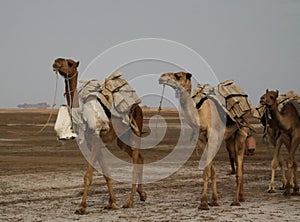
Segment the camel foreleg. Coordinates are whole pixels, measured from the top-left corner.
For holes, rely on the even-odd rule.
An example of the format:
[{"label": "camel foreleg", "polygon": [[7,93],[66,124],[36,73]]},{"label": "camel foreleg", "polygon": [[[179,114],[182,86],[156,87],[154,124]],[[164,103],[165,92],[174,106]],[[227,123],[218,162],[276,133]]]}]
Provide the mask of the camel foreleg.
[{"label": "camel foreleg", "polygon": [[88,193],[89,186],[92,184],[93,177],[93,173],[94,169],[92,165],[90,164],[88,164],[87,170],[84,176],[84,190],[82,200],[78,210],[76,210],[75,214],[86,214],[87,203],[86,202],[87,197]]},{"label": "camel foreleg", "polygon": [[212,163],[210,163],[204,168],[203,173],[203,187],[201,201],[200,206],[198,208],[201,210],[209,210],[208,204],[208,200],[207,195],[209,179],[211,176],[211,169]]},{"label": "camel foreleg", "polygon": [[271,174],[271,179],[267,193],[275,193],[275,175],[277,167],[280,165],[283,172],[282,176],[285,177],[284,170],[282,164],[279,159],[281,146],[282,144],[280,137],[275,144],[275,150],[271,164],[272,169]]}]

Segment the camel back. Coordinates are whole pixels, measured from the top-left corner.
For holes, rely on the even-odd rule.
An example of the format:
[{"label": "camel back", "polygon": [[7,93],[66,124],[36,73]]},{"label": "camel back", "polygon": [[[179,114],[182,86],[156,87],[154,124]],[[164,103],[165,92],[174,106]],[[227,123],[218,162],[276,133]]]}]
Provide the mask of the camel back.
[{"label": "camel back", "polygon": [[247,113],[251,110],[251,106],[248,100],[248,96],[244,92],[244,91],[231,80],[224,82],[220,83],[217,87],[213,87],[207,84],[205,85],[198,84],[197,88],[193,91],[192,97],[197,108],[201,106],[202,101],[206,98],[212,99],[218,103],[233,121],[237,122],[237,119],[241,118]]}]

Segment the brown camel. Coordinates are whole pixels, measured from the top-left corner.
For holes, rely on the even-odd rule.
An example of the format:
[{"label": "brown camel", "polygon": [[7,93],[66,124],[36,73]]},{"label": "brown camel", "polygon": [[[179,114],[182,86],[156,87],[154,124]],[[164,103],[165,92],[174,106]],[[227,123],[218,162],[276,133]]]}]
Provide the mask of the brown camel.
[{"label": "brown camel", "polygon": [[[293,194],[298,196],[299,186],[297,180],[297,164],[295,158],[295,153],[298,146],[300,142],[300,118],[296,109],[292,103],[288,103],[284,105],[281,111],[279,111],[278,106],[277,99],[278,95],[278,91],[269,91],[267,90],[265,94],[261,97],[260,102],[261,104],[265,105],[267,109],[270,113],[271,118],[275,121],[277,125],[279,130],[284,134],[289,136],[290,145],[288,149],[289,152],[287,162],[287,181],[284,194],[289,196],[291,187],[293,184]],[[282,145],[276,141],[276,149],[278,149],[278,145]]]},{"label": "brown camel", "polygon": [[269,112],[266,108],[263,113],[260,119],[260,120],[263,125],[265,129],[265,132],[268,137],[268,138],[271,143],[275,148],[275,149],[271,163],[272,170],[271,171],[271,180],[269,184],[269,187],[267,191],[269,193],[273,193],[276,191],[275,186],[275,177],[276,169],[280,166],[282,177],[281,182],[282,180],[282,187],[279,189],[284,189],[286,185],[287,181],[284,168],[283,159],[280,153],[281,148],[283,143],[288,150],[290,147],[290,141],[289,136],[282,132],[279,128],[276,120],[271,118],[270,119]]},{"label": "brown camel", "polygon": [[[250,130],[248,127],[242,126],[238,127],[236,123],[232,121],[227,121],[226,126],[222,120],[220,111],[215,104],[208,99],[202,101],[200,107],[197,106],[197,111],[194,105],[191,96],[191,87],[192,85],[191,80],[192,74],[184,72],[179,72],[175,73],[166,73],[161,76],[158,83],[167,85],[175,89],[179,94],[179,98],[185,119],[193,130],[200,126],[200,131],[197,145],[202,151],[206,144],[207,150],[214,150],[218,149],[219,141],[225,140],[229,149],[234,151],[234,159],[237,167],[236,174],[236,193],[233,199],[232,206],[240,206],[240,201],[244,201],[243,184],[243,161],[245,146],[245,141]],[[204,181],[201,201],[199,209],[209,210],[208,205],[207,193],[209,178],[211,179],[212,187],[212,200],[210,205],[214,206],[218,206],[218,199],[216,183],[216,171],[212,161],[205,166],[203,173],[203,181]],[[211,133],[213,129],[218,129],[222,126],[226,127],[224,135],[218,135]],[[212,121],[213,117],[217,120]],[[210,137],[213,139],[208,139]]]},{"label": "brown camel", "polygon": [[[100,137],[105,144],[112,142],[113,140],[117,138],[117,143],[120,148],[129,154],[133,161],[132,186],[131,193],[129,198],[123,207],[133,207],[133,198],[136,190],[139,194],[141,202],[146,200],[146,192],[143,191],[142,178],[142,172],[143,158],[140,153],[138,146],[133,148],[126,144],[119,138],[117,136],[113,126],[117,126],[121,128],[127,129],[121,118],[114,117],[110,112],[109,117],[109,128],[108,132],[100,132]],[[78,73],[77,68],[80,62],[75,62],[70,59],[59,58],[54,61],[53,70],[60,73],[59,74],[65,78],[65,93],[68,106],[73,108],[78,107],[79,103],[76,90],[77,88],[77,83]],[[88,189],[92,182],[94,167],[89,163],[84,178],[84,191],[81,203],[76,213],[82,214],[86,213],[87,204],[86,201],[88,193]],[[106,208],[109,209],[117,209],[116,201],[112,187],[112,182],[110,176],[106,172],[105,160],[100,156],[98,161],[102,167],[103,174],[106,181],[109,193],[109,202]],[[141,136],[143,121],[143,113],[141,108],[138,105],[131,108],[130,113],[137,125],[139,132],[133,132],[139,137]],[[99,146],[97,151],[97,147],[94,147],[87,134],[86,139],[92,151],[99,152]],[[126,132],[124,135],[131,138],[132,132]],[[92,97],[87,100],[95,100],[96,98]],[[113,120],[114,124],[111,124]],[[141,141],[136,141],[136,143]],[[138,185],[136,189],[136,184]]]}]

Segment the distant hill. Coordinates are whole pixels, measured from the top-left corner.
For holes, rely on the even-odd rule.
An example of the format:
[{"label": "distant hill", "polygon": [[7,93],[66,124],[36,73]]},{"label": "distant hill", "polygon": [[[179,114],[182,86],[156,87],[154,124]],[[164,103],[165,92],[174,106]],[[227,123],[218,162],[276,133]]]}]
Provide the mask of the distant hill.
[{"label": "distant hill", "polygon": [[18,108],[23,109],[46,109],[51,106],[46,103],[44,101],[43,103],[29,104],[26,103],[17,105]]}]

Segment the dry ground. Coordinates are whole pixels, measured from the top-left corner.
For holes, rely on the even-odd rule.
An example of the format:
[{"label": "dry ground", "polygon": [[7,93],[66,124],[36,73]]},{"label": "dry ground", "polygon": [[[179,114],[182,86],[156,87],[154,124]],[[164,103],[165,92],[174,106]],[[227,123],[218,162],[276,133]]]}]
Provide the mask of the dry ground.
[{"label": "dry ground", "polygon": [[[1,110],[0,115],[0,221],[122,221],[259,221],[300,221],[300,196],[284,197],[279,189],[275,194],[266,193],[270,177],[270,165],[273,149],[261,143],[261,134],[255,134],[258,144],[256,154],[252,156],[245,156],[244,172],[245,170],[244,183],[246,201],[239,207],[230,207],[235,188],[235,177],[226,175],[230,169],[226,149],[222,147],[216,158],[219,199],[220,206],[211,208],[208,212],[198,210],[202,188],[201,177],[198,167],[199,157],[194,154],[180,170],[171,176],[158,182],[144,185],[148,195],[147,202],[141,203],[136,196],[134,209],[119,209],[115,211],[104,210],[104,207],[108,200],[107,191],[103,177],[95,173],[94,182],[90,189],[88,200],[88,215],[78,215],[74,214],[81,200],[83,185],[83,176],[87,165],[75,141],[68,141],[64,144],[58,143],[53,127],[56,116],[52,117],[51,122],[52,126],[47,127],[41,134],[34,135],[46,121],[49,115],[49,111],[35,111]],[[164,112],[163,115],[171,117],[167,121],[170,126],[164,140],[154,149],[143,151],[146,162],[154,161],[168,154],[177,140],[179,133],[175,123],[178,123],[178,116],[172,112]],[[122,206],[130,192],[130,185],[114,181],[114,188],[118,205]],[[147,120],[153,113],[146,110],[145,130],[147,131]],[[278,169],[275,185],[280,186],[280,173]],[[111,149],[119,157],[124,154],[116,148]],[[298,150],[296,160],[300,161],[300,150]]]}]

